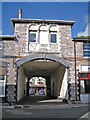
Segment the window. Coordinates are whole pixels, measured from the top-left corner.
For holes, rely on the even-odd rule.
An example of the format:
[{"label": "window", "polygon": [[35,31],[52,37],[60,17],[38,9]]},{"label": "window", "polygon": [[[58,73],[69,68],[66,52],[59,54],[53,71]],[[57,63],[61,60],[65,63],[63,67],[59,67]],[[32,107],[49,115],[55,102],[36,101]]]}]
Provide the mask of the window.
[{"label": "window", "polygon": [[83,46],[83,53],[84,57],[90,57],[90,43],[84,43]]},{"label": "window", "polygon": [[88,78],[88,74],[86,73],[82,73],[80,77],[83,79],[86,78]]},{"label": "window", "polygon": [[0,97],[5,97],[5,76],[1,76],[0,74]]},{"label": "window", "polygon": [[36,42],[36,31],[31,31],[29,34],[29,42]]},{"label": "window", "polygon": [[57,43],[57,34],[55,32],[51,32],[50,35],[50,42],[53,43]]},{"label": "window", "polygon": [[90,93],[90,80],[86,80],[84,81],[85,87],[85,93]]},{"label": "window", "polygon": [[40,44],[48,44],[48,32],[43,30],[44,31],[40,31],[40,37],[39,35],[40,39]]},{"label": "window", "polygon": [[81,93],[90,93],[90,73],[80,73],[80,85]]},{"label": "window", "polygon": [[80,80],[89,80],[90,78],[90,73],[80,73]]},{"label": "window", "polygon": [[2,42],[0,40],[0,49],[2,49]]}]

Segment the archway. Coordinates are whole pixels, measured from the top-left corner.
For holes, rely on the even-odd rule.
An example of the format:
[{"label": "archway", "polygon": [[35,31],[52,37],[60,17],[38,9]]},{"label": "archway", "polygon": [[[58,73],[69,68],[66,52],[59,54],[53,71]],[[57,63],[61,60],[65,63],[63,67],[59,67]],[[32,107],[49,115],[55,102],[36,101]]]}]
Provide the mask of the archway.
[{"label": "archway", "polygon": [[26,88],[28,94],[26,94],[26,95],[30,94],[28,92],[29,92],[28,87],[29,89],[29,80],[34,77],[43,77],[47,79],[47,88],[49,92],[47,95],[49,96],[53,96],[56,97],[61,96],[61,98],[65,98],[67,93],[67,68],[70,66],[67,61],[66,61],[55,55],[45,54],[31,54],[31,55],[25,58],[21,59],[16,62],[16,66],[18,67],[18,71],[17,84],[17,101],[18,101],[25,96],[25,90]]}]

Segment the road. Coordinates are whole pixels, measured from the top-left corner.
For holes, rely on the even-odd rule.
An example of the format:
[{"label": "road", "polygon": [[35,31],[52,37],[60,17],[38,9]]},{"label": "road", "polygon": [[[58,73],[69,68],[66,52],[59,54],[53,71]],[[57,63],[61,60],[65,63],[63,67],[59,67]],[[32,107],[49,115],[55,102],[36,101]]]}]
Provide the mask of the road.
[{"label": "road", "polygon": [[22,108],[15,107],[17,108],[15,108],[11,107],[13,108],[5,107],[3,108],[2,111],[3,118],[25,118],[23,119],[28,118],[62,118],[60,119],[65,118],[73,118],[73,120],[77,120],[79,118],[87,112],[90,111],[89,107],[84,105],[83,106],[81,105],[70,105],[67,104],[63,105],[37,105],[25,106]]}]

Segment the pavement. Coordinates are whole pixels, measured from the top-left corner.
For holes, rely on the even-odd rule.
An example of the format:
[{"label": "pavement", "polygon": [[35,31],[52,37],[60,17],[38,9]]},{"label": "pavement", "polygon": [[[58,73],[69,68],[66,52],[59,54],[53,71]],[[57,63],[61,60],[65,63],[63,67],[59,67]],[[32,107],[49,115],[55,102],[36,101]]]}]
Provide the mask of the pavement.
[{"label": "pavement", "polygon": [[77,120],[80,120],[85,119],[86,120],[86,119],[89,120],[90,120],[90,111],[86,113]]}]

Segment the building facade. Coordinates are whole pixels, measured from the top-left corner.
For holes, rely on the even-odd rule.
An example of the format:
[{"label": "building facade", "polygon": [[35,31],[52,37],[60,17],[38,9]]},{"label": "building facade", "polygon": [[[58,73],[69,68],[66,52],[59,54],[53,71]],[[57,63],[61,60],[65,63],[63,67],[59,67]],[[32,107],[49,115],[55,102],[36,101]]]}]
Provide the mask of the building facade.
[{"label": "building facade", "polygon": [[41,77],[34,77],[30,79],[29,84],[29,95],[47,95],[47,93],[46,90],[47,92],[46,87],[46,82],[45,78]]},{"label": "building facade", "polygon": [[[89,54],[87,52],[88,46],[90,49],[90,45],[87,44],[88,40],[87,39],[79,41],[79,39],[74,39],[73,41],[72,37],[71,30],[74,24],[74,21],[58,20],[52,20],[30,19],[24,19],[22,18],[21,9],[19,14],[19,18],[15,18],[11,19],[14,29],[14,34],[12,37],[11,35],[7,36],[0,36],[0,50],[1,54],[0,63],[0,96],[8,102],[16,102],[23,98],[26,94],[27,97],[29,94],[29,80],[34,77],[42,77],[46,79],[47,90],[49,91],[47,95],[50,96],[54,96],[61,99],[67,99],[71,101],[79,100],[77,101],[79,101],[83,99],[83,95],[85,95],[89,93],[90,90],[90,82],[86,82],[84,84],[85,79],[81,79],[87,75],[85,74],[79,74],[84,72],[88,74],[88,81],[89,81],[90,76],[88,70],[89,64],[88,59],[89,61],[88,57],[90,57],[90,53],[88,50]],[[76,47],[76,65],[75,62],[75,45]],[[84,93],[80,92],[83,87],[83,89]],[[85,89],[89,89],[89,91],[88,90]],[[76,40],[77,42],[74,41]],[[87,70],[85,71],[82,70]]]}]

